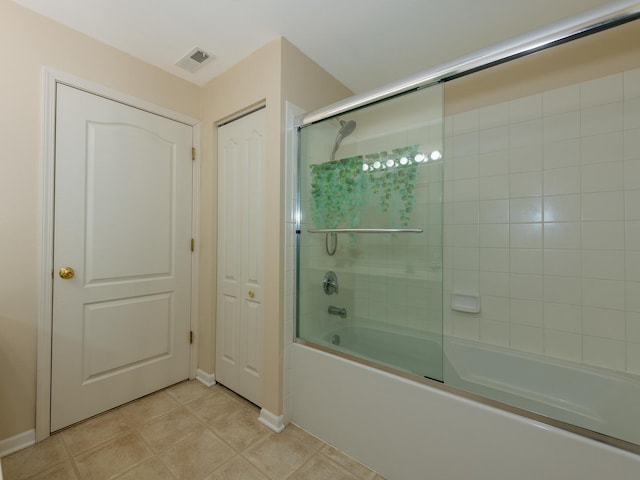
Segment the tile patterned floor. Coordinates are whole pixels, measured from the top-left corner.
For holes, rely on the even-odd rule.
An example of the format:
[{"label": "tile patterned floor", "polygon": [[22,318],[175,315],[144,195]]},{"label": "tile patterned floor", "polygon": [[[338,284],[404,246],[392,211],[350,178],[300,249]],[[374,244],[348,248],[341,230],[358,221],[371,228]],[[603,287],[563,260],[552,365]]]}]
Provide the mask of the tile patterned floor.
[{"label": "tile patterned floor", "polygon": [[89,480],[108,479],[131,480],[286,480],[385,480],[374,472],[332,447],[291,424],[281,434],[275,434],[258,422],[259,409],[219,384],[208,389],[197,381],[187,381],[88,420],[58,433],[46,440],[2,459],[4,480]]}]

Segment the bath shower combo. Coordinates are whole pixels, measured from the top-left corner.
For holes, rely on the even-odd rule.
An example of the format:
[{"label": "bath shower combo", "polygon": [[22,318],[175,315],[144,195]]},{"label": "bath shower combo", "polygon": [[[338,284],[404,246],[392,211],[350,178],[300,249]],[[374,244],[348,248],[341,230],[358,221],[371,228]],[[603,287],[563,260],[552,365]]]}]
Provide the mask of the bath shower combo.
[{"label": "bath shower combo", "polygon": [[[478,222],[479,203],[463,190],[448,191],[458,178],[461,186],[466,178],[451,167],[452,120],[445,117],[444,88],[448,81],[547,47],[565,43],[585,35],[633,21],[640,16],[638,5],[606,18],[557,30],[539,37],[466,58],[367,95],[362,95],[303,116],[298,129],[298,209],[296,281],[296,343],[501,409],[635,452],[640,452],[640,419],[634,411],[640,403],[640,376],[533,352],[514,344],[483,341],[473,329],[483,317],[485,298],[473,283],[454,276],[474,269],[474,235],[483,227]],[[469,138],[456,137],[456,148],[463,153]],[[455,157],[460,165],[471,160],[473,151]],[[495,293],[486,308],[497,309]],[[517,328],[528,320],[509,319]],[[337,155],[344,144],[349,156]],[[452,247],[451,235],[459,246]],[[511,248],[507,245],[490,251]]]}]

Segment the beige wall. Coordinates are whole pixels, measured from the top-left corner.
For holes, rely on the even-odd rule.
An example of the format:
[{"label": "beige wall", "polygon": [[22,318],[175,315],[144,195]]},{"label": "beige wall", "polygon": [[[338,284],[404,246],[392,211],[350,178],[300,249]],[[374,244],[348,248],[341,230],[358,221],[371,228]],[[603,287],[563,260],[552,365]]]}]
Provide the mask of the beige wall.
[{"label": "beige wall", "polygon": [[266,104],[267,136],[266,152],[267,162],[274,167],[266,170],[265,183],[265,215],[267,227],[265,238],[265,278],[279,281],[265,283],[264,298],[265,325],[264,360],[264,408],[277,415],[282,413],[283,288],[284,282],[282,251],[284,221],[283,217],[284,113],[285,101],[289,101],[308,111],[348,96],[352,93],[309,59],[285,39],[279,38],[260,49],[204,87],[202,96],[203,144],[201,222],[200,324],[199,367],[208,372],[215,372],[216,244],[217,200],[216,196],[217,172],[217,125],[259,105]]},{"label": "beige wall", "polygon": [[[202,117],[203,121],[202,140],[201,220],[200,321],[199,364],[201,369],[210,373],[215,371],[216,266],[217,182],[217,145],[216,124],[244,112],[247,108],[266,103],[266,155],[268,163],[278,163],[281,154],[279,140],[280,111],[276,106],[280,104],[280,39],[265,46],[205,86],[202,95]],[[278,310],[276,290],[278,286],[276,282],[267,282],[264,290],[265,336],[275,341],[273,348],[277,348]],[[276,244],[279,240],[278,231],[269,229],[265,239],[265,278],[277,278],[279,251]],[[264,205],[273,205],[274,188],[278,187],[279,180],[276,169],[268,169],[265,194],[267,198]],[[278,377],[268,365],[265,374],[266,385],[270,385],[278,381]],[[279,219],[279,211],[274,207],[266,217],[267,224],[275,224]],[[276,401],[265,397],[265,407],[274,412]],[[272,356],[268,346],[265,350],[265,357]]]},{"label": "beige wall", "polygon": [[353,93],[284,38],[282,45],[282,91],[283,101],[288,101],[307,111],[319,108],[352,95]]},{"label": "beige wall", "polygon": [[0,57],[3,63],[3,73],[0,77],[0,136],[4,150],[0,160],[0,264],[3,274],[0,278],[0,441],[35,427],[36,369],[36,344],[39,285],[41,175],[42,83],[44,65],[60,70],[193,117],[199,118],[200,89],[195,86],[27,10],[7,0],[0,0]]},{"label": "beige wall", "polygon": [[[0,0],[0,53],[6,72],[0,79],[2,94],[0,125],[4,148],[0,164],[0,206],[2,270],[10,273],[0,277],[0,441],[34,428],[36,387],[36,346],[40,264],[41,141],[42,75],[44,66],[62,71],[195,118],[203,118],[202,145],[202,215],[200,247],[201,266],[199,368],[214,373],[215,317],[216,145],[215,124],[261,102],[267,105],[267,156],[277,167],[268,171],[265,207],[268,211],[269,228],[265,241],[267,251],[266,278],[280,278],[279,282],[268,283],[265,290],[266,331],[265,348],[265,407],[274,413],[282,412],[282,303],[280,291],[282,284],[281,251],[283,139],[282,134],[284,99],[289,98],[305,109],[316,108],[349,95],[349,91],[283,39],[273,41],[203,88],[198,87],[5,0]],[[297,76],[284,82],[283,76]]]}]

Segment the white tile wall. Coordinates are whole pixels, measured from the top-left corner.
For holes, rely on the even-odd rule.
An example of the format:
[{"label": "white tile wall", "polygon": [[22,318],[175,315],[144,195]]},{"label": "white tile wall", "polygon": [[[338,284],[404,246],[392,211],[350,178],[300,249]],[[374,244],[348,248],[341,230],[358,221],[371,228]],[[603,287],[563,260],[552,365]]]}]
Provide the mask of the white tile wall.
[{"label": "white tile wall", "polygon": [[581,361],[582,355],[582,336],[578,334],[548,329],[544,329],[544,353],[549,356],[572,361]]},{"label": "white tile wall", "polygon": [[580,90],[574,86],[565,87],[545,92],[542,94],[543,100],[543,114],[547,116],[559,113],[570,112],[579,110],[580,106]]},{"label": "white tile wall", "polygon": [[[434,260],[442,234],[445,333],[550,356],[640,374],[640,69],[470,111],[445,119],[444,190],[425,188],[419,195],[437,200],[443,195],[444,227],[431,226],[429,259]],[[406,284],[394,293],[374,275],[363,275],[351,280],[352,306],[361,316],[418,328],[438,328],[425,323],[424,309],[438,303],[424,300],[438,294],[423,284]],[[288,223],[286,316],[289,320],[284,348],[289,348],[293,325],[293,255],[295,249],[293,223]],[[453,291],[481,296],[481,311],[478,315],[450,311],[449,295]],[[417,258],[406,244],[407,265],[428,260]],[[292,204],[295,196],[292,189],[285,194]],[[286,377],[285,396],[289,390]],[[436,219],[438,211],[429,214]]]},{"label": "white tile wall", "polygon": [[624,135],[622,131],[613,131],[615,132],[598,135],[593,135],[581,138],[580,144],[581,152],[581,163],[584,165],[599,163],[605,163],[619,161],[623,160],[624,144]]},{"label": "white tile wall", "polygon": [[[640,68],[468,112],[445,119],[445,145],[454,147],[445,151],[444,221],[451,229],[444,236],[445,332],[490,343],[607,368],[640,374]],[[480,314],[452,314],[448,300],[451,291],[475,294],[481,297]]]},{"label": "white tile wall", "polygon": [[580,165],[581,161],[581,144],[579,139],[568,139],[570,140],[557,141],[549,143],[545,143],[543,146],[543,167],[546,169],[551,169],[576,166]]}]

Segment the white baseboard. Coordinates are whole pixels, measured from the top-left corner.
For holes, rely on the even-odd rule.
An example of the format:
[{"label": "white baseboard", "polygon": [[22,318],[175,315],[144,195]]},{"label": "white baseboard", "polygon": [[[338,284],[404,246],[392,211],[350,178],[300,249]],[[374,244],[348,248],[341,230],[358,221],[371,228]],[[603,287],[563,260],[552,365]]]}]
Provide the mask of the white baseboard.
[{"label": "white baseboard", "polygon": [[283,415],[278,416],[263,408],[262,407],[258,421],[276,433],[280,433],[285,428],[284,417]]},{"label": "white baseboard", "polygon": [[9,438],[0,441],[0,458],[35,444],[35,429],[31,429]]},{"label": "white baseboard", "polygon": [[196,379],[206,386],[210,387],[216,384],[215,375],[214,373],[210,374],[203,371],[197,368],[196,373]]}]

